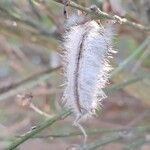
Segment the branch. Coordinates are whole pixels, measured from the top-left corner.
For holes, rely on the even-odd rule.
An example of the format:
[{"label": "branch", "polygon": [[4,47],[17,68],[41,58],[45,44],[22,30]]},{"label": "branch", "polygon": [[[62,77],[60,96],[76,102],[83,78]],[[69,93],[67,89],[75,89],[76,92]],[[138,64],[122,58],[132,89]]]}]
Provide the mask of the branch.
[{"label": "branch", "polygon": [[3,92],[1,92],[0,96],[0,100],[3,100],[15,95],[16,95],[21,92],[24,91],[24,90],[29,88],[30,89],[35,86],[39,83],[43,81],[45,81],[50,78],[50,74],[53,72],[58,70],[59,68],[60,70],[60,66],[52,69],[48,69],[33,75],[23,80],[16,82],[18,83],[14,83],[14,84],[9,86],[4,89],[3,88]]},{"label": "branch", "polygon": [[111,94],[121,89],[122,89],[127,86],[138,82],[142,80],[148,78],[146,79],[150,78],[150,74],[145,74],[143,75],[142,75],[129,79],[124,80],[120,83],[114,84],[111,86],[104,88],[104,91],[108,94],[110,95]]},{"label": "branch", "polygon": [[38,108],[32,103],[28,106],[32,109],[32,110],[41,115],[47,118],[52,118],[53,115],[50,115],[42,111]]},{"label": "branch", "polygon": [[132,143],[125,146],[122,150],[128,150],[139,149],[147,142],[145,138],[142,137],[142,138],[137,139],[133,142]]},{"label": "branch", "polygon": [[0,5],[0,11],[1,15],[5,15],[2,17],[5,17],[5,19],[7,18],[8,20],[8,18],[14,21],[24,24],[26,24],[32,27],[37,30],[39,34],[41,34],[45,36],[57,37],[57,36],[59,33],[57,31],[51,30],[42,24],[41,23],[41,22],[35,20],[26,15],[25,14],[21,15],[16,12],[14,12],[12,13],[11,11]]},{"label": "branch", "polygon": [[[44,129],[49,126],[63,117],[64,118],[70,115],[72,113],[69,111],[65,111],[67,112],[63,112],[48,120],[43,123],[42,123],[38,126],[37,127],[37,128],[32,131],[28,133],[20,139],[16,140],[8,149],[5,150],[12,150],[17,147],[24,142],[35,135],[36,134],[43,130]],[[105,139],[100,142],[100,141],[97,142],[96,140],[96,143],[94,143],[94,144],[94,148],[96,144],[97,146],[103,145],[109,143],[113,141],[119,140],[120,139],[120,135],[118,134],[117,136],[115,133],[115,138],[113,138],[114,136],[113,134],[112,139],[110,136],[109,138],[105,140]],[[140,128],[142,127],[136,128],[139,130],[137,131],[142,131],[149,130],[149,125],[147,129],[147,127],[144,127]],[[120,86],[121,84],[119,86],[117,89],[119,89],[119,87],[122,88],[125,86],[129,85],[130,84],[134,82],[127,82],[129,83],[127,84],[128,83],[121,85],[123,86]],[[142,79],[143,78],[139,78],[139,80],[135,80],[133,81],[136,82]],[[91,144],[92,148],[93,148],[93,147]],[[79,133],[74,133],[77,134]],[[150,77],[149,75],[148,77]],[[130,129],[129,127],[128,129]],[[89,150],[91,150],[90,148]],[[117,85],[116,86],[117,88]]]},{"label": "branch", "polygon": [[115,69],[114,70],[111,74],[111,79],[113,77],[125,68],[132,60],[140,54],[143,50],[150,42],[150,36],[148,37],[147,37],[139,47],[135,50],[134,51],[131,55],[126,58],[119,66]]},{"label": "branch", "polygon": [[[94,11],[90,9],[77,4],[71,1],[70,1],[68,5],[69,6],[70,6],[79,10],[86,12],[86,13],[91,15],[98,19],[102,19],[103,18],[107,19],[114,20],[121,23],[122,24],[130,26],[143,31],[150,31],[150,27],[147,27],[137,23],[130,21],[125,18],[122,18],[116,15],[110,15],[100,10],[96,11]],[[63,4],[62,1],[63,0],[53,0],[53,1]]]},{"label": "branch", "polygon": [[[52,73],[52,72],[57,70],[61,68],[60,67],[56,67],[58,68],[50,69],[46,70],[35,75],[32,75],[32,76],[25,79],[7,87],[5,87],[7,88],[2,90],[4,90],[0,95],[0,100],[3,100],[15,95],[16,95],[21,92],[25,90],[26,89],[30,89],[34,87],[39,83],[43,81],[45,81],[50,78],[50,73]],[[148,74],[144,75],[138,76],[137,77],[126,80],[121,82],[122,83],[115,84],[109,87],[104,88],[104,91],[108,93],[106,94],[110,94],[117,91],[118,90],[119,90],[131,84],[133,84],[142,80],[146,78],[150,78],[150,75]]]},{"label": "branch", "polygon": [[[140,134],[140,136],[142,132],[149,131],[150,128],[148,127],[141,128],[139,127],[135,128],[135,127],[133,128],[129,128],[125,130],[121,130],[119,131],[118,129],[118,132],[111,133],[106,135],[107,136],[104,136],[98,140],[94,141],[96,142],[88,143],[85,147],[84,145],[82,149],[81,147],[81,150],[94,150],[105,145],[113,142],[116,141],[123,139],[129,138],[129,136],[131,133],[137,135],[135,134]],[[139,141],[140,143],[138,144],[137,142],[129,146],[131,147],[128,147],[132,149],[133,148],[135,147],[136,149],[136,146],[140,146],[140,145],[144,144],[145,141],[141,140],[143,141]],[[127,150],[126,148],[125,150]],[[130,149],[127,149],[129,150],[130,150]]]},{"label": "branch", "polygon": [[72,113],[68,110],[66,111],[64,111],[58,114],[52,118],[47,120],[39,125],[34,129],[30,132],[29,132],[22,137],[13,142],[8,148],[5,149],[7,150],[12,150],[19,146],[21,144],[28,140],[28,139],[32,137],[44,129],[48,127],[57,121],[58,121],[65,118],[71,114]]},{"label": "branch", "polygon": [[88,144],[82,148],[80,149],[83,150],[93,150],[97,149],[97,148],[110,143],[120,140],[122,138],[119,133],[112,133],[114,134],[109,134],[109,135],[102,138],[92,143]]},{"label": "branch", "polygon": [[[148,125],[146,126],[142,126],[132,127],[124,128],[124,127],[117,129],[115,129],[111,128],[113,129],[104,128],[87,130],[87,135],[91,135],[89,136],[96,134],[110,133],[121,132],[149,132],[150,130],[150,126]],[[47,135],[39,135],[32,137],[35,138],[58,138],[62,137],[60,138],[64,137],[63,138],[67,137],[71,137],[75,136],[82,135],[82,133],[78,131],[70,131],[66,132],[65,129],[62,128],[61,133],[59,130],[58,134],[56,131],[56,133],[52,133]]]}]

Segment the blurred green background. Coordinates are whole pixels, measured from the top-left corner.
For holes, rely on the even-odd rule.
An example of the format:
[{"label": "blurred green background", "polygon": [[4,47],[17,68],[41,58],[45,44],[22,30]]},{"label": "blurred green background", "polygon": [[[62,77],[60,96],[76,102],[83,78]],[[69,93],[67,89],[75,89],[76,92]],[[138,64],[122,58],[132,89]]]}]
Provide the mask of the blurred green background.
[{"label": "blurred green background", "polygon": [[[25,133],[31,130],[32,127],[42,122],[47,118],[44,116],[52,116],[61,110],[60,103],[61,96],[64,88],[60,86],[63,82],[60,66],[61,62],[59,54],[60,50],[59,46],[61,42],[61,36],[64,31],[63,27],[64,23],[63,6],[52,0],[0,0],[0,150],[5,150],[14,140],[19,138]],[[118,24],[115,26],[116,36],[114,42],[114,47],[118,52],[111,63],[115,67],[110,83],[105,90],[108,94],[108,98],[103,101],[102,109],[98,113],[98,117],[89,119],[86,122],[82,123],[86,130],[89,134],[88,139],[89,148],[93,146],[91,149],[106,150],[132,150],[150,150],[150,144],[150,84],[149,80],[150,74],[150,40],[149,33],[135,29],[132,27]],[[29,149],[34,150],[55,150],[66,149],[73,144],[80,144],[83,139],[82,133],[72,125],[73,120],[71,116],[68,118],[55,123],[21,145],[18,149],[23,150]],[[107,13],[112,14],[123,15],[130,20],[149,26],[150,22],[150,0],[114,0],[76,0],[75,2],[86,7],[95,4]],[[28,102],[17,99],[26,93],[32,92],[32,103],[38,110],[28,106]],[[115,138],[115,135],[121,134],[121,138]],[[56,69],[51,71],[51,67]],[[45,112],[43,116],[42,112]]]}]

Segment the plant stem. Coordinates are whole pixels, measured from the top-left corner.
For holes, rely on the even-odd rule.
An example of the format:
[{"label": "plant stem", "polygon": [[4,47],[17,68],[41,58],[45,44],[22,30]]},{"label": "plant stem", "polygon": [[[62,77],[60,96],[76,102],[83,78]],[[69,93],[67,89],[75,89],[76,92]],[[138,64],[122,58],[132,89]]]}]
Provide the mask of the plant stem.
[{"label": "plant stem", "polygon": [[139,138],[141,139],[136,139],[136,141],[131,143],[131,144],[126,145],[122,150],[134,150],[138,149],[143,145],[146,143],[146,139],[144,138]]},{"label": "plant stem", "polygon": [[22,137],[13,142],[8,148],[5,149],[7,150],[12,150],[19,146],[21,144],[28,140],[28,139],[32,137],[44,129],[48,127],[57,121],[65,118],[71,114],[71,113],[68,109],[67,111],[63,111],[52,118],[47,120],[39,125],[34,129],[30,132],[26,134]]},{"label": "plant stem", "polygon": [[104,91],[108,94],[110,95],[111,94],[127,86],[131,84],[133,84],[142,80],[146,78],[150,78],[150,74],[145,74],[147,75],[143,74],[145,75],[138,76],[134,78],[128,79],[125,80],[120,83],[114,84],[111,86],[104,88]]},{"label": "plant stem", "polygon": [[[59,120],[63,117],[64,118],[70,115],[72,113],[69,111],[65,111],[67,112],[63,112],[48,120],[43,123],[42,123],[38,126],[37,127],[37,128],[32,131],[24,136],[20,139],[17,140],[13,143],[12,144],[7,150],[12,150],[27,140],[32,137],[36,134],[40,132],[42,130],[49,126],[55,122]],[[111,90],[114,88],[118,90],[118,89],[123,87],[127,85],[135,82],[139,80],[136,79],[133,79],[132,83],[131,80],[129,83],[129,81],[119,85],[115,85],[114,87],[111,87]],[[118,135],[116,138],[112,139],[108,139],[103,141],[102,139],[101,143],[102,145],[111,141],[112,140],[116,140],[120,138]],[[99,145],[100,143],[99,144],[97,143],[96,145]],[[109,92],[110,90],[110,89],[108,90]],[[142,78],[137,78],[140,79]]]},{"label": "plant stem", "polygon": [[94,150],[101,146],[111,143],[115,141],[119,141],[117,140],[121,139],[121,137],[119,133],[112,133],[114,134],[110,134],[98,140],[97,140],[94,142],[90,144],[88,144],[82,148],[80,149],[83,150]]},{"label": "plant stem", "polygon": [[140,54],[143,50],[150,42],[150,36],[148,37],[147,37],[139,47],[128,57],[111,73],[111,78],[115,76],[117,74],[124,69],[124,67],[128,65],[134,58]]},{"label": "plant stem", "polygon": [[[145,126],[147,125],[143,126],[133,127],[123,128],[125,127],[117,129],[112,129],[102,128],[100,129],[96,128],[98,129],[94,129],[88,130],[87,128],[87,134],[91,136],[92,135],[98,134],[109,133],[122,132],[126,131],[124,132],[130,132],[128,131],[135,132],[144,132],[148,131],[146,132],[150,131],[150,127],[149,125]],[[54,138],[71,137],[79,135],[82,135],[82,133],[78,131],[61,132],[65,130],[62,129],[62,131],[58,133],[56,132],[57,133],[52,133],[48,135],[42,135],[32,137],[34,138],[52,138],[50,137]]]},{"label": "plant stem", "polygon": [[50,75],[51,73],[60,69],[60,65],[59,67],[48,69],[33,75],[27,78],[16,83],[15,83],[9,87],[4,90],[4,92],[0,92],[1,93],[0,96],[0,100],[3,100],[15,95],[16,95],[21,92],[25,90],[26,89],[30,88],[30,89],[39,83],[39,82],[44,81],[45,81],[50,78]]},{"label": "plant stem", "polygon": [[[74,2],[70,1],[68,5],[69,6],[70,6],[77,9],[85,12],[89,14],[94,15],[94,17],[100,19],[104,18],[107,19],[114,20],[121,23],[122,24],[130,26],[143,31],[150,31],[150,27],[147,27],[137,23],[130,21],[125,18],[122,18],[116,15],[110,15],[100,10],[98,11],[93,11],[90,9],[77,4]],[[63,0],[53,0],[53,1],[63,4],[62,1]]]}]

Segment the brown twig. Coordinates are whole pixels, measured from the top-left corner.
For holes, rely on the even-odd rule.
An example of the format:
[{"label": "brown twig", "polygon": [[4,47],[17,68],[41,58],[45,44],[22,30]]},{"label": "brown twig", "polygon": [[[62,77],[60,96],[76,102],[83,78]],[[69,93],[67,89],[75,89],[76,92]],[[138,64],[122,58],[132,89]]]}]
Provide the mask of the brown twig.
[{"label": "brown twig", "polygon": [[[136,29],[138,29],[144,31],[150,31],[150,27],[147,27],[142,25],[135,22],[129,21],[128,19],[119,17],[120,16],[115,15],[111,15],[104,12],[98,9],[95,11],[93,11],[93,10],[82,6],[75,3],[71,1],[69,1],[71,2],[67,5],[70,6],[74,8],[82,11],[93,16],[94,16],[95,20],[96,18],[99,19],[104,19],[102,18],[113,20],[121,23],[121,24],[130,26]],[[53,0],[53,1],[63,4],[62,0]]]}]

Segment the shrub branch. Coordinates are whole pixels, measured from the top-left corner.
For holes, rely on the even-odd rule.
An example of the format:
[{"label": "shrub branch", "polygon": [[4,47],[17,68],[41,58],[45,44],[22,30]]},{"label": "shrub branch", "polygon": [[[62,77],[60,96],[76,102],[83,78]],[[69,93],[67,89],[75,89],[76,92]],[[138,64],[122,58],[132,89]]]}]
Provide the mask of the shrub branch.
[{"label": "shrub branch", "polygon": [[[150,31],[150,27],[147,27],[142,25],[135,22],[129,21],[128,19],[119,17],[120,16],[115,15],[111,15],[104,12],[98,9],[98,12],[97,10],[95,11],[94,9],[94,11],[88,8],[82,6],[74,2],[70,1],[69,0],[68,6],[70,6],[74,8],[85,12],[86,13],[91,15],[98,19],[104,19],[102,18],[113,20],[118,22],[124,25],[127,25],[132,27],[136,29],[138,29],[144,31]],[[53,1],[63,4],[62,0],[53,0]]]},{"label": "shrub branch", "polygon": [[30,138],[32,137],[44,129],[51,125],[57,121],[58,121],[65,118],[72,113],[68,110],[67,111],[63,111],[52,118],[49,119],[37,126],[36,126],[35,130],[34,128],[31,132],[29,132],[23,136],[24,137],[19,138],[10,145],[11,146],[6,149],[7,150],[12,150],[14,149],[26,141]]}]

